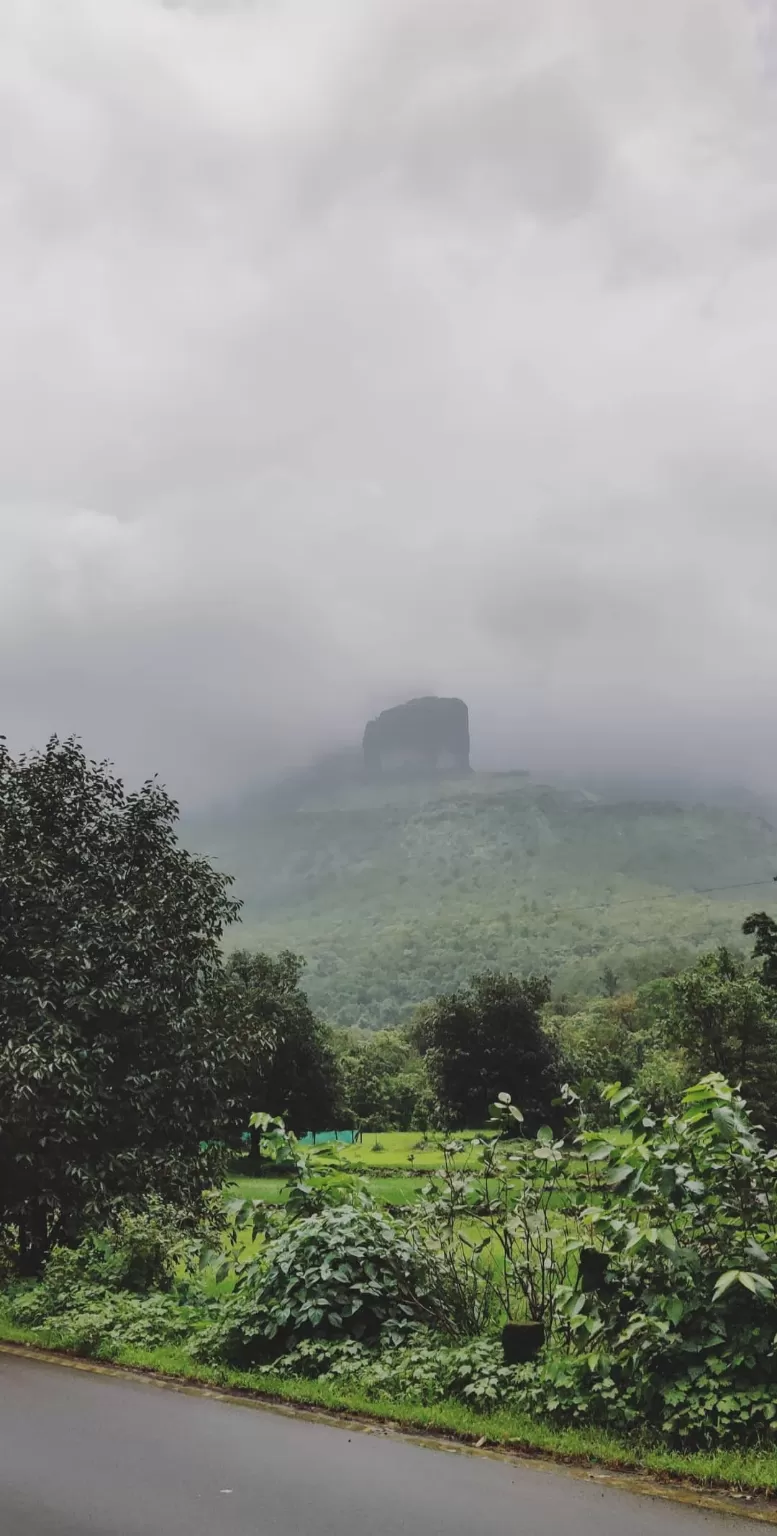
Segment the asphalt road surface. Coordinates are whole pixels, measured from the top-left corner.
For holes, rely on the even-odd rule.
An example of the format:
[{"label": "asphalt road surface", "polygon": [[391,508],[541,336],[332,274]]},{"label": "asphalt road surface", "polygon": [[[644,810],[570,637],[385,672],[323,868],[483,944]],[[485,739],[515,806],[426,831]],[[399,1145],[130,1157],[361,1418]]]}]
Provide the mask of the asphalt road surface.
[{"label": "asphalt road surface", "polygon": [[3,1536],[401,1536],[658,1536],[745,1535],[749,1527],[737,1520],[597,1485],[564,1473],[451,1453],[160,1388],[148,1384],[0,1354],[0,1531]]}]

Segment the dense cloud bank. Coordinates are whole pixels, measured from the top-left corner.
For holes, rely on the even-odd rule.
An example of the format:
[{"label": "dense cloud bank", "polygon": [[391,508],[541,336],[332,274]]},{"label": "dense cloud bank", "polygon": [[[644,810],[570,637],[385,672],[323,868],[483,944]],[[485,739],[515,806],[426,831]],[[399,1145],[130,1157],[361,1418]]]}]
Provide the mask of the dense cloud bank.
[{"label": "dense cloud bank", "polygon": [[158,0],[20,0],[0,12],[0,135],[5,149],[0,234],[0,722],[16,747],[74,728],[134,777],[156,768],[189,800],[210,796],[360,736],[366,716],[413,693],[460,693],[471,707],[474,763],[718,770],[768,786],[775,754],[773,680],[777,639],[777,306],[777,7],[760,0],[659,0],[642,7],[606,0],[290,0],[162,5]]}]

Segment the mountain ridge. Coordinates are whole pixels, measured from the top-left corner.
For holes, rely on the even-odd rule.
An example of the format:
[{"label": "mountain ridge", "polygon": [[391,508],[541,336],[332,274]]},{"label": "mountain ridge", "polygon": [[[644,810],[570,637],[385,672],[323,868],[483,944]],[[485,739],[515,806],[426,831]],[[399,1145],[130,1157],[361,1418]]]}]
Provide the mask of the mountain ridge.
[{"label": "mountain ridge", "polygon": [[560,787],[518,771],[401,784],[327,783],[311,777],[286,799],[260,794],[184,824],[184,841],[235,875],[244,921],[230,934],[230,943],[300,952],[307,961],[306,984],[313,1003],[336,1023],[373,1027],[400,1022],[419,1001],[486,967],[550,973],[556,993],[595,993],[604,966],[612,967],[625,985],[687,961],[700,949],[721,942],[740,944],[743,917],[777,897],[772,881],[777,869],[777,830],[759,811],[658,800],[605,798],[584,787]]}]

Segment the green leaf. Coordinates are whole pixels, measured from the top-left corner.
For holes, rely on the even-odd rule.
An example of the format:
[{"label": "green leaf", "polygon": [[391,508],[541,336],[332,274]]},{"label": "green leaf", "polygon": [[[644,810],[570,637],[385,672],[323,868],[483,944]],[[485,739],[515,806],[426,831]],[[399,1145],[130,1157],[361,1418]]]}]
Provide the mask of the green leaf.
[{"label": "green leaf", "polygon": [[761,1263],[769,1263],[768,1255],[761,1245],[755,1239],[751,1237],[746,1244],[746,1251],[751,1258]]},{"label": "green leaf", "polygon": [[566,1315],[571,1318],[579,1316],[584,1310],[587,1302],[587,1297],[585,1293],[574,1293],[570,1298],[565,1308]]},{"label": "green leaf", "polygon": [[610,1099],[611,1106],[616,1107],[633,1097],[632,1090],[630,1087],[625,1087],[614,1093]]},{"label": "green leaf", "polygon": [[734,1283],[738,1283],[752,1294],[762,1298],[772,1294],[774,1290],[773,1284],[769,1278],[758,1273],[744,1270],[731,1270],[726,1272],[718,1279],[713,1294],[713,1300],[719,1299]]},{"label": "green leaf", "polygon": [[710,1116],[724,1138],[729,1141],[734,1139],[741,1129],[741,1123],[730,1107],[724,1105],[713,1108]]},{"label": "green leaf", "polygon": [[739,1281],[755,1294],[763,1298],[774,1292],[773,1282],[767,1277],[756,1272],[741,1271]]},{"label": "green leaf", "polygon": [[624,1250],[627,1254],[635,1251],[649,1243],[655,1243],[655,1229],[644,1229],[634,1228],[631,1233],[628,1239]]},{"label": "green leaf", "polygon": [[635,1170],[628,1164],[619,1164],[612,1168],[608,1169],[605,1175],[605,1179],[607,1184],[612,1187],[617,1187],[624,1183],[633,1175]]}]

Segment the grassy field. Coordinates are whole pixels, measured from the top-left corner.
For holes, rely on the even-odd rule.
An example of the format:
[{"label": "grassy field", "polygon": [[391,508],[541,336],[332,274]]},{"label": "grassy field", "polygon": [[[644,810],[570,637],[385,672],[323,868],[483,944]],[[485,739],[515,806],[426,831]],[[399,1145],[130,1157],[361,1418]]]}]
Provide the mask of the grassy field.
[{"label": "grassy field", "polygon": [[[416,1131],[401,1132],[392,1131],[366,1134],[361,1144],[327,1143],[319,1150],[329,1153],[336,1147],[335,1155],[342,1169],[363,1173],[375,1198],[385,1203],[407,1203],[424,1181],[423,1176],[443,1166],[442,1137],[424,1138]],[[232,1165],[231,1180],[237,1187],[235,1193],[247,1198],[279,1201],[283,1181],[266,1177],[255,1177],[247,1165],[247,1160],[239,1159]],[[456,1168],[469,1167],[474,1174],[478,1168],[478,1151],[472,1148],[454,1156],[453,1163]],[[456,1134],[456,1139],[470,1142],[483,1132],[466,1131]],[[321,1172],[333,1165],[327,1156],[321,1156]],[[313,1171],[315,1171],[316,1148],[305,1148],[313,1153]],[[397,1179],[389,1177],[396,1171]],[[619,1135],[617,1129],[609,1134]]]},{"label": "grassy field", "polygon": [[[284,1204],[287,1191],[287,1181],[280,1179],[242,1177],[238,1176],[226,1186],[225,1193],[228,1199],[250,1199],[272,1204]],[[369,1192],[378,1204],[403,1205],[418,1197],[422,1181],[404,1177],[390,1178],[383,1177],[365,1181]]]},{"label": "grassy field", "polygon": [[[419,1198],[431,1174],[443,1164],[442,1138],[424,1139],[417,1132],[392,1132],[371,1133],[362,1143],[338,1145],[337,1162],[342,1169],[360,1171],[365,1189],[379,1205],[395,1208],[409,1205]],[[289,1183],[285,1178],[259,1177],[240,1173],[238,1163],[224,1192],[227,1199],[249,1199],[272,1205],[284,1204]],[[460,1224],[460,1234],[465,1242],[476,1243],[486,1239],[485,1261],[502,1276],[504,1269],[504,1258],[497,1235],[475,1214]],[[566,1187],[558,1187],[549,1195],[548,1208],[559,1211],[556,1222],[560,1230],[570,1225],[564,1211],[570,1201]],[[474,1176],[478,1173],[478,1150],[474,1148],[454,1158],[457,1167],[468,1163]],[[244,1257],[256,1246],[244,1228],[237,1236],[238,1251]],[[212,1291],[231,1288],[231,1281],[217,1283],[214,1279]],[[479,1133],[471,1131],[462,1133],[462,1140],[472,1141]],[[332,1166],[329,1157],[321,1158],[322,1172]],[[598,1203],[599,1196],[592,1188],[589,1202]],[[333,1144],[324,1143],[328,1153]]]},{"label": "grassy field", "polygon": [[[429,1171],[441,1166],[443,1161],[439,1138],[425,1138],[417,1131],[399,1132],[365,1133],[362,1142],[343,1146],[341,1154],[344,1163],[368,1169],[403,1169],[410,1173]],[[461,1132],[457,1139],[470,1140],[478,1133],[472,1132]],[[467,1161],[465,1155],[456,1160],[460,1163]]]},{"label": "grassy field", "polygon": [[[347,1171],[361,1171],[368,1177],[372,1171],[384,1177],[373,1181],[377,1198],[393,1201],[394,1197],[380,1192],[379,1184],[388,1182],[385,1176],[395,1172],[406,1175],[407,1195],[412,1187],[412,1176],[426,1174],[442,1166],[441,1138],[425,1139],[418,1131],[398,1132],[365,1133],[363,1141],[358,1143],[323,1143],[319,1148],[306,1146],[305,1150],[311,1154],[314,1165],[320,1156],[322,1170],[332,1167],[331,1156],[336,1157],[340,1166]],[[231,1176],[242,1187],[247,1182],[252,1185],[251,1198],[269,1198],[265,1186],[273,1181],[262,1176],[257,1179],[245,1159],[237,1159],[232,1166]],[[456,1166],[467,1165],[469,1155],[465,1152],[454,1159]],[[456,1139],[472,1140],[476,1132],[464,1131]]]},{"label": "grassy field", "polygon": [[[392,1131],[366,1135],[362,1143],[348,1144],[324,1144],[327,1154],[336,1146],[337,1165],[346,1171],[359,1172],[364,1177],[367,1189],[378,1203],[386,1205],[406,1205],[418,1197],[430,1174],[443,1166],[442,1138],[425,1139],[416,1131],[402,1132]],[[225,1192],[226,1198],[259,1200],[274,1204],[283,1203],[287,1184],[285,1178],[257,1177],[251,1172],[242,1172],[247,1160],[241,1159],[234,1164]],[[453,1162],[457,1168],[469,1167],[475,1176],[478,1171],[478,1151],[473,1149],[454,1155]],[[560,1188],[551,1198],[550,1206],[564,1206],[566,1196]],[[465,1130],[456,1138],[470,1142],[480,1133]],[[321,1156],[321,1173],[333,1167],[329,1156]],[[313,1148],[313,1173],[317,1162]],[[592,1201],[597,1198],[592,1190]]]},{"label": "grassy field", "polygon": [[[361,1169],[365,1189],[379,1205],[394,1207],[406,1206],[419,1198],[432,1172],[441,1166],[443,1160],[440,1142],[430,1143],[419,1149],[419,1134],[415,1132],[386,1132],[365,1139],[363,1144],[341,1146],[338,1160],[342,1168]],[[282,1205],[287,1197],[288,1181],[283,1178],[245,1175],[235,1171],[224,1191],[226,1200],[247,1199],[274,1205]],[[462,1235],[473,1242],[489,1236],[487,1229],[476,1216],[461,1225]],[[491,1234],[488,1246],[492,1264],[500,1267],[504,1261],[496,1238]],[[238,1235],[238,1250],[245,1255],[255,1246],[247,1232],[243,1229]],[[558,1188],[550,1197],[549,1207],[564,1208],[568,1198],[564,1189]],[[468,1154],[461,1154],[454,1159],[457,1165],[468,1162]],[[477,1158],[473,1148],[472,1171],[477,1173]],[[230,1282],[213,1283],[214,1292]],[[389,1169],[408,1170],[393,1177]],[[465,1132],[463,1137],[470,1140],[478,1133]],[[331,1165],[328,1160],[322,1163],[322,1171]],[[376,1176],[370,1177],[370,1167],[376,1171]]]}]

